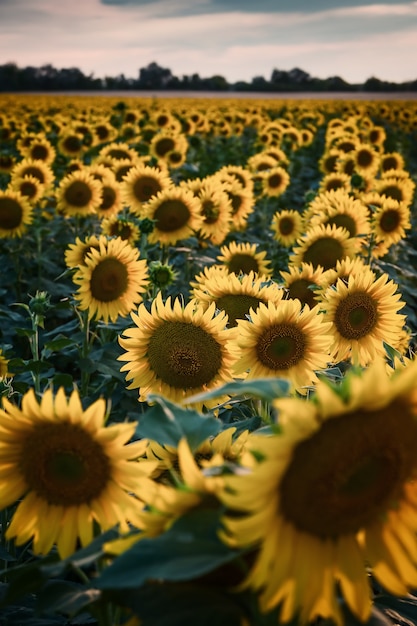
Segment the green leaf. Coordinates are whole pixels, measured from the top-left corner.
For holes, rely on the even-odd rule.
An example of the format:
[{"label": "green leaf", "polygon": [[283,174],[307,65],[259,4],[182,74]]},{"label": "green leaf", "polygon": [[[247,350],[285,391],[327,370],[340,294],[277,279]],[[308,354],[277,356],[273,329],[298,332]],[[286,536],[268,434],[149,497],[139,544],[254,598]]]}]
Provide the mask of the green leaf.
[{"label": "green leaf", "polygon": [[216,398],[225,395],[235,396],[236,395],[243,396],[247,395],[269,401],[279,397],[285,397],[289,394],[290,386],[290,380],[278,378],[265,378],[263,379],[256,379],[245,381],[236,381],[228,383],[220,387],[210,391],[197,394],[188,398],[184,402],[185,404],[193,402]]},{"label": "green leaf", "polygon": [[68,347],[76,346],[78,344],[74,340],[67,337],[65,335],[59,334],[56,338],[46,343],[45,344],[44,348],[53,352],[62,350]]},{"label": "green leaf", "polygon": [[170,445],[176,447],[181,439],[185,437],[192,451],[196,450],[202,442],[209,437],[217,435],[223,427],[218,419],[200,414],[196,411],[179,406],[160,396],[150,395],[148,400],[156,404],[147,409],[145,413],[139,417],[136,432],[137,437],[152,439],[163,445]]},{"label": "green leaf", "polygon": [[129,589],[138,587],[151,580],[182,581],[191,580],[234,560],[243,553],[231,549],[221,542],[217,535],[217,529],[219,522],[219,510],[198,509],[191,512],[176,521],[167,532],[155,538],[140,540],[127,551],[121,555],[107,568],[103,572],[96,582],[96,586],[100,589]]}]

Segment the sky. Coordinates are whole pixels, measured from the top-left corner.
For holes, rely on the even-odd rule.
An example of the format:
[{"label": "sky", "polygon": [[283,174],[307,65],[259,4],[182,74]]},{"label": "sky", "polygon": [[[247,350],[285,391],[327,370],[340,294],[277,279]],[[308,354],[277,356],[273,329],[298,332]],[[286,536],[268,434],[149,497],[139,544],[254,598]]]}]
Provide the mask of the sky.
[{"label": "sky", "polygon": [[372,0],[67,0],[0,0],[0,65],[13,61],[20,67],[51,64],[57,68],[79,67],[85,74],[100,78],[123,74],[129,78],[137,78],[139,69],[154,61],[177,76],[197,74],[204,78],[222,74],[228,82],[248,81],[260,76],[269,81],[273,69],[290,70],[297,67],[320,79],[338,76],[351,83],[361,83],[371,77],[394,82],[417,80],[417,2]]}]

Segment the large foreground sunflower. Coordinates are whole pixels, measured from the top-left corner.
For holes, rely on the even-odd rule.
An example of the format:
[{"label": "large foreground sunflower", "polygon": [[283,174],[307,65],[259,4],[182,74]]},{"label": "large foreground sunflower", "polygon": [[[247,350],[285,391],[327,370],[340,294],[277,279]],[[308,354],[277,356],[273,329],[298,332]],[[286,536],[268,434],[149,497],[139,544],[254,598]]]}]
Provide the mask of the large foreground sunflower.
[{"label": "large foreground sunflower", "polygon": [[350,359],[355,363],[364,366],[368,364],[378,355],[383,356],[385,353],[384,342],[394,346],[405,323],[405,317],[397,312],[406,304],[400,300],[401,294],[397,293],[397,284],[390,280],[387,274],[382,274],[378,279],[372,270],[364,268],[363,272],[350,275],[347,281],[339,278],[336,283],[335,287],[331,286],[320,294],[321,305],[324,311],[324,318],[332,324],[332,332],[334,339],[331,349],[333,357],[338,361]]},{"label": "large foreground sunflower", "polygon": [[289,379],[296,388],[309,385],[317,380],[315,371],[325,368],[330,360],[329,347],[332,339],[330,332],[331,325],[323,320],[323,316],[318,313],[317,308],[310,309],[306,304],[303,309],[301,302],[297,299],[292,300],[283,300],[277,303],[260,304],[256,311],[251,311],[250,320],[238,320],[236,332],[230,344],[236,358],[234,370],[237,375],[244,375],[251,379],[267,377],[284,377]]},{"label": "large foreground sunflower", "polygon": [[136,459],[144,452],[143,442],[126,445],[134,434],[135,424],[121,424],[105,426],[106,405],[103,399],[97,400],[84,411],[76,389],[67,400],[62,387],[54,397],[51,389],[45,392],[39,404],[32,389],[25,394],[20,409],[3,397],[3,407],[0,411],[0,508],[5,508],[21,500],[6,533],[8,539],[14,538],[19,546],[33,538],[34,553],[47,554],[55,543],[61,558],[66,558],[75,551],[78,539],[84,547],[93,540],[95,521],[103,531],[119,524],[127,531],[127,521],[134,522],[142,506],[140,501],[133,496],[137,491],[141,477],[150,473]]},{"label": "large foreground sunflower", "polygon": [[95,317],[103,320],[107,323],[109,319],[114,323],[119,315],[124,316],[128,315],[135,305],[142,301],[142,293],[146,291],[148,280],[148,272],[146,260],[139,259],[139,251],[128,243],[119,237],[109,240],[102,234],[99,239],[99,250],[92,246],[86,255],[83,263],[78,266],[73,277],[74,282],[79,285],[76,295],[81,310],[88,310],[89,319]]},{"label": "large foreground sunflower", "polygon": [[340,390],[321,380],[317,385],[315,396],[309,401],[293,398],[279,399],[274,402],[281,428],[280,435],[259,437],[254,450],[263,460],[255,465],[251,473],[224,477],[228,490],[219,495],[232,512],[224,518],[226,541],[234,547],[251,547],[256,549],[255,561],[244,583],[259,592],[261,609],[266,612],[280,605],[280,621],[287,622],[297,615],[302,623],[311,623],[316,617],[331,618],[341,625],[343,621],[336,595],[337,587],[354,615],[366,623],[371,613],[371,592],[367,566],[382,585],[392,594],[406,596],[409,588],[417,588],[417,440],[416,391],[417,361],[389,376],[384,361],[377,361],[363,373],[349,372]]},{"label": "large foreground sunflower", "polygon": [[[119,340],[121,346],[127,352],[118,358],[127,362],[120,370],[128,372],[126,379],[131,381],[129,389],[139,388],[139,401],[146,401],[150,393],[157,393],[179,403],[186,398],[199,392],[213,389],[232,379],[231,368],[234,360],[227,343],[230,336],[230,330],[226,329],[227,317],[223,311],[217,315],[214,302],[205,310],[194,301],[189,302],[183,309],[178,298],[172,304],[170,297],[164,304],[160,291],[153,302],[149,312],[144,304],[139,306],[137,314],[130,314],[135,326],[125,330]],[[218,399],[205,405],[212,406],[222,401]],[[195,405],[202,408],[202,402]]]}]

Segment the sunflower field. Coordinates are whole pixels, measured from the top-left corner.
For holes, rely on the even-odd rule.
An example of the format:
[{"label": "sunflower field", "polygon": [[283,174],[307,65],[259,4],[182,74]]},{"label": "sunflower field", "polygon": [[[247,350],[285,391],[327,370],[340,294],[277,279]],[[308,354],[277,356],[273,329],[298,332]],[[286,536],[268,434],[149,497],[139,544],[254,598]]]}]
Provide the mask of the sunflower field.
[{"label": "sunflower field", "polygon": [[417,232],[417,101],[166,98],[48,95],[1,95],[0,103],[0,626],[185,626],[413,625],[417,623]]}]

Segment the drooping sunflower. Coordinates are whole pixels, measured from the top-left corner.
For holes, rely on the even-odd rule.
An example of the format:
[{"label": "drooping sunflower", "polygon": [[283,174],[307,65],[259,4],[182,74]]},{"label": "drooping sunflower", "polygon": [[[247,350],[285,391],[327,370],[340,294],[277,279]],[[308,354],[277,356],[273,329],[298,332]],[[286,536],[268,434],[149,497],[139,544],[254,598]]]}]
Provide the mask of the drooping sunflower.
[{"label": "drooping sunflower", "polygon": [[63,177],[56,191],[57,209],[68,217],[77,216],[85,216],[96,212],[102,201],[102,190],[101,183],[91,175],[83,171],[77,172],[77,171]]},{"label": "drooping sunflower", "polygon": [[149,243],[153,244],[158,243],[165,245],[173,245],[178,241],[189,237],[199,230],[203,223],[203,217],[200,212],[199,202],[190,191],[178,186],[171,186],[164,190],[159,192],[147,203],[142,212],[142,218],[154,220],[155,226],[153,232],[148,235]]},{"label": "drooping sunflower", "polygon": [[381,206],[376,209],[372,216],[371,223],[371,227],[377,242],[383,242],[390,246],[398,242],[406,236],[406,230],[411,228],[411,221],[410,223],[411,212],[409,207],[406,203],[401,203],[394,199],[383,196]]},{"label": "drooping sunflower", "polygon": [[355,364],[366,366],[377,356],[385,354],[384,342],[394,345],[397,340],[405,321],[405,316],[397,312],[406,304],[400,300],[401,294],[397,292],[398,285],[384,273],[378,279],[371,269],[355,275],[351,275],[347,282],[341,279],[337,280],[335,287],[329,287],[320,294],[321,305],[324,311],[324,320],[331,322],[333,338],[331,349],[332,356],[337,361],[350,360]]},{"label": "drooping sunflower", "polygon": [[139,258],[139,251],[127,242],[118,237],[111,239],[101,235],[99,239],[99,251],[92,246],[84,259],[84,263],[78,266],[72,279],[79,287],[75,296],[78,301],[80,310],[88,310],[88,317],[104,320],[107,324],[109,319],[114,323],[118,316],[127,316],[138,303],[142,301],[142,295],[146,290],[148,283],[148,273],[146,260]]},{"label": "drooping sunflower", "polygon": [[77,389],[67,398],[61,387],[54,398],[51,388],[46,391],[39,403],[32,389],[24,394],[20,408],[3,397],[3,407],[0,411],[0,429],[2,433],[2,445],[0,449],[0,505],[2,509],[21,499],[5,535],[20,545],[32,539],[34,553],[47,554],[55,543],[62,559],[74,553],[78,539],[84,547],[94,539],[93,525],[98,523],[102,531],[119,524],[127,531],[127,521],[134,522],[143,505],[135,496],[141,477],[147,476],[155,467],[135,461],[144,452],[144,442],[128,443],[134,434],[135,425],[126,423],[105,426],[106,404],[101,398],[83,410]]},{"label": "drooping sunflower", "polygon": [[[217,313],[214,303],[205,310],[194,301],[190,301],[184,308],[177,298],[172,304],[170,296],[164,304],[160,291],[153,301],[149,312],[144,304],[139,306],[137,314],[130,314],[135,326],[124,331],[119,339],[119,343],[126,353],[117,358],[128,363],[122,366],[121,371],[127,371],[126,379],[131,381],[129,389],[139,388],[139,401],[146,401],[150,393],[160,394],[178,403],[199,392],[214,389],[232,380],[231,367],[235,359],[228,348],[230,330],[226,328],[227,317],[224,312]],[[205,402],[204,406],[211,407],[222,402],[222,398]],[[203,408],[203,402],[197,402],[194,406],[199,409]]]},{"label": "drooping sunflower", "polygon": [[165,174],[159,169],[145,165],[137,165],[131,169],[121,183],[121,188],[122,198],[125,204],[129,206],[129,210],[140,217],[142,217],[142,212],[143,206],[160,192],[165,190],[174,185],[170,177]]},{"label": "drooping sunflower", "polygon": [[232,205],[229,196],[225,193],[220,185],[212,177],[207,180],[204,180],[201,185],[200,190],[197,197],[200,203],[200,209],[204,220],[199,231],[199,237],[210,240],[215,245],[220,245],[224,240],[230,231],[231,223]]},{"label": "drooping sunflower", "polygon": [[256,310],[261,303],[266,304],[270,302],[277,304],[282,300],[283,290],[275,283],[265,281],[265,277],[261,277],[253,272],[237,275],[233,273],[225,273],[222,268],[218,269],[213,267],[206,273],[207,279],[192,290],[192,295],[206,310],[213,301],[218,309],[224,311],[228,316],[228,327],[236,326],[239,319],[246,319],[251,309]]},{"label": "drooping sunflower", "polygon": [[271,262],[266,258],[267,254],[265,251],[257,251],[257,244],[231,242],[229,245],[222,246],[220,249],[221,254],[217,257],[217,261],[221,264],[225,265],[229,273],[233,273],[238,274],[242,272],[248,274],[252,271],[264,276],[268,277],[272,275],[272,269],[270,265]]},{"label": "drooping sunflower", "polygon": [[364,623],[368,621],[373,606],[368,569],[384,588],[394,595],[404,596],[417,585],[417,515],[416,472],[417,421],[415,412],[417,361],[389,376],[384,362],[379,360],[362,373],[351,371],[341,389],[323,381],[317,383],[314,399],[285,398],[276,400],[274,406],[278,413],[281,430],[279,435],[259,437],[253,450],[264,460],[255,464],[250,473],[223,477],[227,487],[218,495],[232,514],[225,515],[223,538],[231,547],[256,548],[255,560],[243,585],[257,591],[262,612],[280,606],[279,620],[284,624],[296,616],[303,623],[311,623],[318,617],[331,619],[341,626],[343,620],[336,590],[341,593],[353,614]]},{"label": "drooping sunflower", "polygon": [[69,245],[65,252],[65,263],[68,268],[74,268],[84,263],[86,257],[93,247],[98,251],[100,248],[100,242],[96,235],[91,235],[82,240],[78,237],[76,237],[75,243]]},{"label": "drooping sunflower", "polygon": [[330,332],[331,324],[325,321],[316,308],[310,309],[307,305],[303,307],[299,299],[288,299],[277,303],[259,304],[256,311],[250,310],[250,320],[238,320],[236,332],[229,344],[237,357],[234,369],[236,376],[243,375],[250,379],[268,377],[287,377],[297,389],[314,383],[317,379],[315,371],[325,368],[330,360],[329,349],[332,338]]},{"label": "drooping sunflower", "polygon": [[123,216],[119,217],[115,216],[104,219],[101,224],[101,233],[110,237],[119,237],[130,244],[133,247],[140,238],[140,230],[137,224]]},{"label": "drooping sunflower", "polygon": [[303,216],[298,211],[283,209],[274,213],[272,220],[271,227],[274,235],[274,239],[286,247],[291,247],[303,233],[304,227],[304,223]]},{"label": "drooping sunflower", "polygon": [[322,267],[314,268],[312,264],[305,263],[301,263],[299,267],[289,267],[289,272],[281,271],[280,274],[283,280],[283,286],[286,291],[287,295],[290,299],[299,299],[302,305],[307,304],[311,309],[318,304],[317,297],[317,290],[328,285],[330,278],[331,270],[324,271]]},{"label": "drooping sunflower", "polygon": [[33,217],[33,208],[25,196],[16,191],[10,189],[4,191],[0,190],[0,238],[15,237],[21,237],[28,225],[32,223]]},{"label": "drooping sunflower", "polygon": [[349,236],[349,232],[344,228],[338,227],[335,224],[327,225],[320,224],[307,230],[305,234],[297,241],[298,245],[293,249],[293,253],[290,257],[289,262],[290,266],[294,266],[299,265],[303,262],[312,264],[314,268],[321,266],[325,270],[334,268],[337,262],[347,257],[353,257],[356,253],[356,240]]}]

